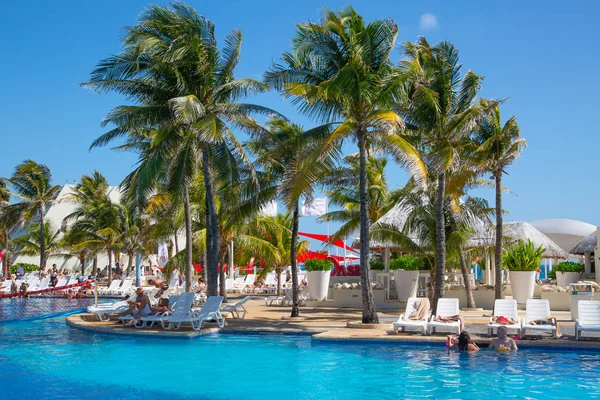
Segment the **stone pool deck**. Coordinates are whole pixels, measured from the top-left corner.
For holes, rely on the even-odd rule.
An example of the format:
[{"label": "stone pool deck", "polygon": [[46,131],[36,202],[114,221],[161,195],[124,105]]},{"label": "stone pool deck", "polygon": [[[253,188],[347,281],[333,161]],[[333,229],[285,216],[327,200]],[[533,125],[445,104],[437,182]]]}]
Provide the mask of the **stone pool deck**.
[{"label": "stone pool deck", "polygon": [[[396,320],[401,311],[393,311],[379,312],[380,324],[368,329],[360,327],[361,313],[360,309],[315,307],[301,307],[301,319],[289,319],[290,307],[266,306],[262,295],[257,295],[245,305],[248,313],[243,320],[233,318],[226,313],[226,325],[222,332],[228,333],[281,334],[299,334],[312,335],[313,340],[326,341],[355,341],[445,343],[447,332],[440,332],[427,337],[414,332],[394,334],[391,323]],[[207,324],[199,333],[188,327],[184,327],[179,331],[166,331],[157,326],[151,329],[138,329],[121,325],[115,321],[103,322],[97,321],[91,314],[78,314],[67,317],[67,323],[71,326],[90,331],[102,333],[156,337],[194,338],[219,331],[215,324]],[[600,335],[587,333],[579,342],[574,340],[574,322],[570,321],[570,312],[554,312],[553,316],[557,318],[564,336],[562,339],[551,339],[548,334],[544,337],[534,336],[535,340],[518,340],[518,345],[523,348],[540,347],[588,349],[600,349]],[[487,324],[491,311],[487,310],[479,311],[461,311],[465,322],[465,328],[479,344],[486,346],[491,339],[487,337]],[[230,296],[230,303],[234,303],[242,297]],[[524,311],[520,310],[520,315],[524,318]]]}]

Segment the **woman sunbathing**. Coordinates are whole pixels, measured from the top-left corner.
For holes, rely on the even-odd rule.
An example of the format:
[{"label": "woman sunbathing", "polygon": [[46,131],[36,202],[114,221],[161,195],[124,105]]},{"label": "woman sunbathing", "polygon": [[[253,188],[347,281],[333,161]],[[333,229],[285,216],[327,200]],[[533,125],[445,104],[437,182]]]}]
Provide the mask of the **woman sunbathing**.
[{"label": "woman sunbathing", "polygon": [[157,306],[150,306],[152,313],[161,312],[165,312],[170,310],[169,307],[169,299],[167,298],[160,298],[158,302]]},{"label": "woman sunbathing", "polygon": [[457,339],[451,336],[448,336],[447,345],[448,348],[455,348],[461,351],[477,351],[481,349],[476,344],[471,338],[467,331],[462,331]]}]

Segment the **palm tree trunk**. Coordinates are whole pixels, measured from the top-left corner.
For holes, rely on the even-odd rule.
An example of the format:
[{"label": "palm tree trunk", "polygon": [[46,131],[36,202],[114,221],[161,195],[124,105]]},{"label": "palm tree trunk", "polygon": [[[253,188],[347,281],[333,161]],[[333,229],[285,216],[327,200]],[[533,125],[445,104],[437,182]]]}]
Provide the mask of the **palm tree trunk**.
[{"label": "palm tree trunk", "polygon": [[97,255],[95,255],[93,261],[93,268],[92,275],[96,276],[96,280],[98,280],[97,274],[98,275],[97,271],[98,267],[98,259]]},{"label": "palm tree trunk", "polygon": [[45,211],[45,207],[42,203],[39,208],[40,218],[40,269],[45,268],[46,264],[46,260],[45,237],[45,226],[44,221]]},{"label": "palm tree trunk", "polygon": [[5,275],[8,275],[9,271],[10,263],[9,239],[8,229],[4,229],[3,232],[5,249],[4,247],[4,253],[3,262],[5,270]]},{"label": "palm tree trunk", "polygon": [[502,257],[502,239],[503,231],[502,208],[501,177],[502,179],[501,170],[495,173],[496,187],[496,204],[495,208],[496,214],[496,232],[495,255],[495,299],[500,299],[502,296],[502,271],[501,267]]},{"label": "palm tree trunk", "polygon": [[467,308],[475,308],[476,306],[474,299],[473,293],[473,289],[468,275],[469,273],[465,258],[463,249],[461,248],[459,251],[459,261],[465,287],[466,298]]},{"label": "palm tree trunk", "polygon": [[433,302],[433,313],[435,314],[437,306],[437,300],[443,297],[444,293],[444,285],[445,281],[444,277],[446,258],[446,243],[444,210],[445,190],[446,183],[445,180],[445,172],[441,172],[438,177],[438,181],[435,208],[436,206],[436,272],[434,293]]},{"label": "palm tree trunk", "polygon": [[[299,285],[298,280],[297,257],[297,245],[299,225],[299,201],[296,201],[293,212],[293,216],[292,233],[290,255],[290,259],[292,279],[292,304],[291,317],[299,317]],[[280,275],[277,280],[280,281]],[[279,281],[278,285],[280,285]]]},{"label": "palm tree trunk", "polygon": [[175,254],[178,254],[179,252],[179,247],[177,238],[177,234],[172,235],[174,236],[174,242],[175,250]]},{"label": "palm tree trunk", "polygon": [[191,289],[192,271],[192,225],[190,205],[189,192],[189,188],[187,183],[184,188],[184,208],[185,230],[185,238],[186,242],[185,255],[185,278],[186,282],[185,289],[188,293]]},{"label": "palm tree trunk", "polygon": [[360,196],[360,270],[361,278],[362,300],[363,307],[362,314],[362,323],[366,323],[375,324],[379,323],[374,298],[372,291],[369,272],[370,268],[369,261],[369,252],[370,236],[369,234],[370,224],[368,212],[368,180],[366,168],[366,153],[365,134],[362,132],[358,132],[358,137],[360,168],[359,186]]},{"label": "palm tree trunk", "polygon": [[128,263],[127,270],[125,276],[128,276],[132,269],[133,265],[133,257],[135,257],[135,253],[130,253],[132,254],[128,254]]},{"label": "palm tree trunk", "polygon": [[108,256],[107,276],[108,276],[107,286],[111,286],[110,285],[112,281],[112,249],[109,248],[107,252]]},{"label": "palm tree trunk", "polygon": [[226,303],[227,301],[226,291],[225,286],[225,268],[224,268],[226,256],[226,251],[222,252],[219,273],[219,290],[220,296],[223,296],[223,303]]},{"label": "palm tree trunk", "polygon": [[208,280],[207,284],[208,288],[208,296],[217,296],[218,255],[217,256],[219,238],[217,217],[214,196],[214,185],[211,166],[210,165],[210,157],[207,145],[202,153],[204,173],[204,177],[207,211],[207,262]]},{"label": "palm tree trunk", "polygon": [[81,264],[81,275],[84,276],[85,274],[85,259],[86,259],[85,255],[80,255],[79,260]]}]

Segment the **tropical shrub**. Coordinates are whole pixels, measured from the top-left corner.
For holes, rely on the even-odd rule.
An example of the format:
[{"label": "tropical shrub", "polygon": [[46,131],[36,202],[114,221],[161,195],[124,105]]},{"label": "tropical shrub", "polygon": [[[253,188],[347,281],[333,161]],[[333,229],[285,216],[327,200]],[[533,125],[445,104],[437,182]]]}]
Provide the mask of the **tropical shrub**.
[{"label": "tropical shrub", "polygon": [[558,264],[550,271],[548,275],[550,279],[556,279],[556,272],[573,272],[584,273],[584,265],[576,262],[566,261],[568,262],[562,262]]},{"label": "tropical shrub", "polygon": [[12,274],[16,274],[17,270],[19,266],[22,266],[25,273],[29,272],[38,271],[39,271],[40,267],[38,265],[25,263],[20,263],[12,265],[9,268],[9,272]]},{"label": "tropical shrub", "polygon": [[419,258],[411,256],[402,256],[395,259],[390,262],[390,270],[421,270],[425,268],[425,261],[423,258]]},{"label": "tropical shrub", "polygon": [[525,242],[521,240],[518,243],[514,244],[507,249],[505,251],[502,258],[502,265],[511,271],[535,271],[538,269],[542,259],[542,256],[545,250],[543,246],[535,247],[533,243],[529,240]]},{"label": "tropical shrub", "polygon": [[330,271],[333,266],[332,262],[328,260],[311,259],[307,259],[304,264],[305,270],[309,272],[314,271]]},{"label": "tropical shrub", "polygon": [[385,265],[383,261],[375,259],[374,259],[370,261],[370,269],[380,271],[385,269]]}]

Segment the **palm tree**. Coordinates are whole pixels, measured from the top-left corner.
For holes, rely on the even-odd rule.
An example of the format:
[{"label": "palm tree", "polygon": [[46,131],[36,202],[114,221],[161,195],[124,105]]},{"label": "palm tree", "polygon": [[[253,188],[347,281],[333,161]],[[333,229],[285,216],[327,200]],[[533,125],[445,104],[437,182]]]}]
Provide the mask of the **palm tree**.
[{"label": "palm tree", "polygon": [[369,270],[369,235],[367,150],[371,142],[385,143],[391,145],[387,148],[402,164],[410,167],[415,176],[424,169],[417,151],[399,134],[404,126],[403,120],[391,108],[398,102],[403,81],[390,63],[390,54],[396,44],[397,26],[391,19],[377,20],[367,23],[351,8],[336,12],[326,9],[321,23],[304,23],[298,25],[296,35],[292,43],[292,52],[283,54],[281,63],[274,65],[265,77],[267,83],[283,92],[284,97],[293,97],[293,101],[303,113],[335,127],[320,152],[325,155],[333,149],[339,147],[344,139],[350,138],[358,142],[359,156],[360,230],[361,244],[360,259],[363,306],[362,321],[366,323],[376,323],[378,319],[370,283]]},{"label": "palm tree", "polygon": [[45,250],[43,259],[41,265],[45,265],[50,256],[59,254],[63,244],[61,240],[62,233],[60,229],[53,227],[50,221],[46,221],[45,224],[43,245],[40,245],[40,234],[41,224],[32,224],[26,227],[26,232],[18,237],[14,238],[12,242],[17,249],[17,254],[32,256],[41,255],[42,248]]},{"label": "palm tree", "polygon": [[47,207],[53,202],[60,189],[60,185],[51,185],[52,177],[49,168],[43,164],[39,164],[31,160],[27,160],[16,167],[15,171],[8,182],[12,189],[11,194],[20,199],[20,202],[6,207],[9,213],[13,212],[21,216],[21,220],[28,221],[35,217],[39,218],[39,242],[40,268],[44,268],[47,258],[46,254],[45,241],[46,236],[44,219]]},{"label": "palm tree", "polygon": [[436,246],[435,250],[436,266],[435,288],[433,302],[435,307],[439,298],[443,296],[444,288],[444,270],[446,262],[446,226],[444,207],[448,174],[458,165],[459,155],[457,148],[465,138],[470,135],[480,116],[480,108],[474,101],[483,78],[470,71],[461,76],[461,65],[458,58],[458,51],[451,43],[443,42],[431,47],[425,38],[421,38],[415,43],[408,43],[404,45],[405,57],[401,62],[401,70],[405,77],[407,83],[405,87],[407,102],[399,108],[407,123],[415,133],[421,151],[426,159],[429,172],[436,179]]},{"label": "palm tree", "polygon": [[115,128],[97,139],[91,146],[104,145],[118,137],[127,137],[127,143],[121,148],[140,152],[140,166],[125,180],[125,187],[134,193],[136,198],[146,202],[148,196],[161,181],[183,202],[185,217],[186,247],[186,283],[191,286],[192,264],[192,225],[189,188],[201,167],[207,194],[207,257],[209,274],[208,295],[217,295],[217,250],[219,242],[214,188],[213,173],[220,174],[232,166],[231,160],[235,159],[251,166],[240,143],[230,129],[234,127],[249,130],[257,129],[258,125],[252,117],[252,113],[273,114],[273,111],[261,106],[238,103],[240,97],[265,90],[265,86],[254,79],[234,79],[234,72],[239,60],[242,36],[241,31],[235,30],[226,36],[224,50],[219,50],[214,34],[214,25],[189,6],[177,3],[170,7],[152,6],[143,13],[138,24],[128,29],[122,54],[101,61],[87,86],[97,91],[112,90],[126,95],[138,104],[116,107],[105,119],[105,124],[114,124]]},{"label": "palm tree", "polygon": [[126,273],[129,273],[133,267],[133,261],[136,254],[147,255],[153,253],[159,243],[153,235],[154,232],[152,224],[148,216],[144,211],[130,205],[122,202],[121,206],[123,217],[123,229],[120,240],[122,244],[122,249],[128,257],[128,263]]},{"label": "palm tree", "polygon": [[[334,235],[334,239],[343,239],[360,227],[360,214],[359,175],[360,167],[358,162],[357,155],[353,154],[345,157],[347,165],[340,167],[327,176],[324,180],[324,185],[332,188],[326,192],[331,203],[341,207],[341,209],[328,212],[320,217],[319,221],[334,221],[344,223]],[[370,156],[367,160],[367,172],[369,185],[368,190],[368,213],[371,224],[378,220],[392,208],[394,203],[390,201],[385,171],[387,164],[387,158]]]},{"label": "palm tree", "polygon": [[301,126],[279,118],[273,118],[268,121],[266,129],[254,131],[252,139],[245,144],[257,157],[257,164],[265,168],[260,190],[255,199],[258,205],[281,197],[292,214],[291,236],[289,257],[283,258],[291,264],[292,286],[292,306],[291,317],[299,317],[299,288],[297,258],[299,222],[299,202],[301,196],[311,197],[316,182],[323,177],[327,176],[334,170],[335,162],[340,155],[333,150],[328,158],[319,156],[323,141],[327,139],[332,130],[328,126],[324,126],[306,130]]},{"label": "palm tree", "polygon": [[485,117],[479,125],[474,138],[480,145],[478,149],[480,159],[486,171],[490,172],[495,180],[495,202],[496,224],[495,249],[495,298],[499,299],[502,295],[502,274],[501,276],[503,222],[502,211],[502,177],[506,169],[520,154],[527,145],[526,139],[520,137],[520,129],[514,116],[510,118],[502,125],[499,105],[499,101],[482,101],[482,107],[486,110]]},{"label": "palm tree", "polygon": [[3,247],[3,254],[2,258],[3,264],[3,269],[5,276],[8,276],[10,263],[11,249],[10,232],[19,224],[19,215],[13,212],[11,213],[8,207],[10,203],[10,192],[4,179],[0,179],[0,225],[1,235],[0,240]]}]

